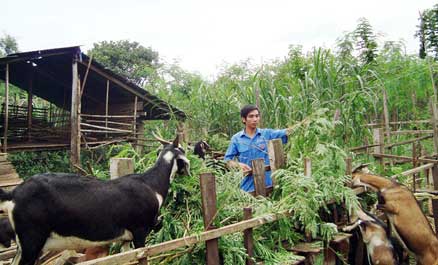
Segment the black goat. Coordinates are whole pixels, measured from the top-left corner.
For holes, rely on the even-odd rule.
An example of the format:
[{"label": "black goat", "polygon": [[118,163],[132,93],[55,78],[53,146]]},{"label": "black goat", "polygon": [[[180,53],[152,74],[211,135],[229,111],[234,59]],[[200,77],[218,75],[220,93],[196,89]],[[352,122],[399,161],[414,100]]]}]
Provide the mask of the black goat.
[{"label": "black goat", "polygon": [[11,245],[11,241],[15,240],[15,235],[14,230],[13,230],[9,220],[7,217],[2,217],[4,218],[0,218],[0,245],[4,248],[9,248]]},{"label": "black goat", "polygon": [[210,150],[210,147],[206,141],[202,140],[200,141],[198,141],[194,146],[194,154],[201,158],[201,159],[205,159],[206,152]]},{"label": "black goat", "polygon": [[168,192],[170,181],[176,173],[188,172],[190,164],[184,153],[184,149],[180,148],[177,139],[172,143],[165,146],[153,167],[143,174],[133,174],[107,181],[103,181],[93,177],[82,177],[72,174],[62,174],[52,173],[33,176],[18,186],[11,193],[0,190],[0,207],[9,214],[12,226],[17,236],[18,249],[12,265],[34,265],[41,251],[72,249],[80,249],[102,245],[117,241],[133,241],[135,248],[143,247],[147,236],[152,228],[156,225],[160,207]]}]

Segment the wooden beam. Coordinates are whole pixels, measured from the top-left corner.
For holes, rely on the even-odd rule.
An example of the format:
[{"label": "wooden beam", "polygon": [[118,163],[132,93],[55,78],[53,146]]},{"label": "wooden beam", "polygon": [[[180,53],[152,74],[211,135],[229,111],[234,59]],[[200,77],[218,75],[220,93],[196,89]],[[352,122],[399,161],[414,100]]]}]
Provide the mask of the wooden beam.
[{"label": "wooden beam", "polygon": [[29,142],[31,139],[32,120],[33,104],[33,75],[31,75],[29,81],[28,96],[27,107],[28,105],[27,114],[27,125],[28,133],[27,137]]},{"label": "wooden beam", "polygon": [[4,131],[3,148],[3,152],[6,153],[7,151],[7,139],[8,125],[9,101],[9,64],[6,64],[5,81],[5,104],[4,109],[5,113],[4,120]]},{"label": "wooden beam", "polygon": [[74,57],[72,65],[72,81],[71,116],[71,129],[70,156],[70,160],[73,170],[75,167],[80,165],[80,125],[79,114],[80,100],[79,96],[80,94],[80,90],[78,76],[78,62],[76,57]]},{"label": "wooden beam", "polygon": [[[109,106],[109,80],[107,80],[106,88],[106,92],[105,107],[105,127],[108,127],[108,122]],[[106,134],[105,137],[108,137]]]},{"label": "wooden beam", "polygon": [[394,178],[398,175],[407,176],[420,172],[423,170],[428,169],[434,167],[434,163],[430,163],[423,165],[403,172],[399,174],[392,176],[392,178]]}]

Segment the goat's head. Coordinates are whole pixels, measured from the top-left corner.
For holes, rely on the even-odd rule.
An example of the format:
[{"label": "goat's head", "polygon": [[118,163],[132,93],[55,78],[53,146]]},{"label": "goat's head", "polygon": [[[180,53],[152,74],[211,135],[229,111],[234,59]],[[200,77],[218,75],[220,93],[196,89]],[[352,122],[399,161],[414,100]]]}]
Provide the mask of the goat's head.
[{"label": "goat's head", "polygon": [[[159,155],[159,160],[163,160],[167,163],[174,163],[172,170],[172,176],[177,173],[181,175],[190,175],[190,162],[186,156],[184,150],[179,143],[178,135],[173,142],[163,140],[159,140],[164,146]],[[154,135],[156,138],[158,137]]]}]

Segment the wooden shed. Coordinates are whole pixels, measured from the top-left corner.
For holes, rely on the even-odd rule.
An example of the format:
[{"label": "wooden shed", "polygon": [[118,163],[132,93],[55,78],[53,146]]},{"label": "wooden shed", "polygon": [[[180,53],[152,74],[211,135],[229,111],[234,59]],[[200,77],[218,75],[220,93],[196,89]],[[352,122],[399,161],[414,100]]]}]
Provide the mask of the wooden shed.
[{"label": "wooden shed", "polygon": [[[79,46],[69,47],[11,54],[0,59],[0,79],[4,81],[5,92],[0,115],[0,135],[2,142],[2,149],[3,153],[19,150],[42,150],[68,148],[72,151],[70,158],[73,166],[80,166],[80,152],[81,146],[95,146],[123,141],[137,142],[139,135],[143,135],[143,121],[148,120],[166,120],[174,117],[183,121],[186,114],[133,83],[126,78],[111,71],[81,52]],[[11,104],[9,92],[11,84],[27,92],[27,98],[25,102]],[[50,103],[44,107],[38,106],[33,102],[35,96],[41,98]]]}]

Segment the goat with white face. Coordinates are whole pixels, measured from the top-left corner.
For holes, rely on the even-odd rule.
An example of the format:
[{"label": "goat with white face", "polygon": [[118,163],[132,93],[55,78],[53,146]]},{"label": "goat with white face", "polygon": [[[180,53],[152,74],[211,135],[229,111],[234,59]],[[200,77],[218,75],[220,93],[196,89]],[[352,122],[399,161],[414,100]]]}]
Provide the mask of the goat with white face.
[{"label": "goat with white face", "polygon": [[361,209],[357,209],[355,213],[357,216],[357,220],[352,225],[344,227],[343,230],[348,232],[358,227],[359,227],[362,237],[362,239],[366,246],[369,259],[374,265],[394,265],[399,264],[399,260],[402,254],[400,249],[394,246],[394,243],[387,228],[386,224],[373,215],[365,212]]},{"label": "goat with white face", "polygon": [[15,230],[18,248],[17,253],[13,261],[12,265],[34,265],[41,251],[72,249],[80,249],[108,244],[117,241],[133,241],[135,248],[144,247],[145,238],[156,224],[160,208],[168,192],[170,181],[176,173],[188,173],[190,164],[177,140],[170,144],[166,145],[160,154],[154,166],[142,174],[132,174],[108,181],[99,180],[93,177],[82,177],[72,174],[62,174],[52,173],[33,176],[15,188],[11,193],[0,190],[0,207],[8,213],[12,226]]}]

